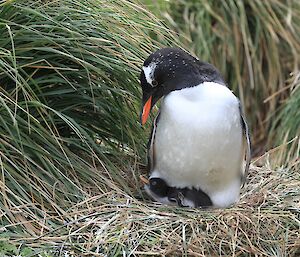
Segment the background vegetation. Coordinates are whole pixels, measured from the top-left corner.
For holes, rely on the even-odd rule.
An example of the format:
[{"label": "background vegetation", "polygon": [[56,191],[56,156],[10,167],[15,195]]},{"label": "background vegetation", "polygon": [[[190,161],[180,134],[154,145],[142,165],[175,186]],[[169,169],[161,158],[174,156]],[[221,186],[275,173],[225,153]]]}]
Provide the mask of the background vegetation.
[{"label": "background vegetation", "polygon": [[[203,255],[298,255],[300,246],[299,231],[299,191],[300,185],[299,164],[300,91],[299,72],[300,32],[300,3],[296,1],[178,1],[146,1],[140,2],[89,0],[56,0],[50,1],[2,1],[0,8],[0,160],[1,177],[0,251],[27,256],[39,254],[47,256],[68,254],[102,256],[158,254],[205,256]],[[180,46],[192,52],[202,59],[211,62],[221,70],[230,86],[240,97],[247,113],[254,143],[254,155],[260,155],[269,148],[274,155],[264,154],[252,163],[265,166],[261,168],[253,166],[239,205],[229,209],[205,211],[165,207],[143,200],[139,175],[144,172],[140,164],[144,163],[145,145],[148,131],[141,129],[138,118],[140,103],[139,72],[143,61],[152,50],[168,45]]]}]

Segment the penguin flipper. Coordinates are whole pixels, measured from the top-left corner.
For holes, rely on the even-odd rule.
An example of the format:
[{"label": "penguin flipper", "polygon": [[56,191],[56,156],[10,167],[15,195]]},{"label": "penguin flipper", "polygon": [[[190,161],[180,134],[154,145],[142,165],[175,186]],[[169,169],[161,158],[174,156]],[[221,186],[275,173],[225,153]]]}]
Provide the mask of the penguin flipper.
[{"label": "penguin flipper", "polygon": [[243,141],[245,152],[245,160],[246,162],[244,171],[242,177],[242,187],[244,187],[246,180],[246,179],[248,175],[251,158],[251,143],[249,129],[240,105],[240,111],[241,121],[243,133]]},{"label": "penguin flipper", "polygon": [[157,125],[157,123],[159,119],[160,112],[158,112],[158,113],[154,120],[151,133],[150,136],[147,146],[147,169],[149,174],[150,174],[154,167],[155,158],[154,145],[156,131]]}]

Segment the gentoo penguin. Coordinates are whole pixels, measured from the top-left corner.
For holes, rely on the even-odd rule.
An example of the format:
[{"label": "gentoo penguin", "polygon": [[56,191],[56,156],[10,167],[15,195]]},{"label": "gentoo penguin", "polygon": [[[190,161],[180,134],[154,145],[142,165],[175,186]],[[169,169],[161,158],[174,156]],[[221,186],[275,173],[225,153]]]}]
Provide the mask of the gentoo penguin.
[{"label": "gentoo penguin", "polygon": [[[218,70],[211,64],[203,62],[181,49],[177,48],[163,48],[151,54],[145,61],[142,68],[140,79],[143,95],[142,100],[141,123],[145,124],[152,108],[159,99],[163,97],[159,112],[154,121],[152,132],[148,144],[148,154],[149,184],[144,185],[146,192],[155,200],[162,203],[193,207],[227,207],[238,201],[241,187],[248,172],[250,160],[250,140],[247,125],[238,99],[227,86]],[[243,169],[245,155],[246,159],[245,169]]]}]

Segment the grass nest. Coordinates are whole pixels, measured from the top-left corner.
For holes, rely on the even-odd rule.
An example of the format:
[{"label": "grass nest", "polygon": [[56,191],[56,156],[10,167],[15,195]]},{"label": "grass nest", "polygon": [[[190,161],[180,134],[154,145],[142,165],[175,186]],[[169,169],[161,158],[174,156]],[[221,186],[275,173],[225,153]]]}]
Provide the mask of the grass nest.
[{"label": "grass nest", "polygon": [[[85,256],[181,256],[300,256],[300,192],[300,174],[294,167],[273,170],[266,165],[263,167],[251,166],[248,181],[242,192],[242,196],[238,204],[228,209],[216,209],[208,210],[168,207],[128,195],[124,190],[108,180],[107,184],[111,190],[101,194],[90,194],[82,201],[65,211],[62,215],[56,216],[45,212],[45,216],[38,219],[29,219],[23,216],[21,209],[16,209],[15,213],[19,218],[19,223],[9,225],[10,227],[23,225],[31,236],[15,235],[9,238],[11,243],[21,245],[20,250],[25,247],[47,250],[48,256],[56,255]],[[2,228],[4,232],[8,226]]]}]

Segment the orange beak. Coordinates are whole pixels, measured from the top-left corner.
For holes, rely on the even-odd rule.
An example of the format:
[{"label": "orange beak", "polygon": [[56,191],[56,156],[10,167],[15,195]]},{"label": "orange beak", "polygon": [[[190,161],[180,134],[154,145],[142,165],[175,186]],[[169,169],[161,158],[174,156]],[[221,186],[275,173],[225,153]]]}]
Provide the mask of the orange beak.
[{"label": "orange beak", "polygon": [[145,124],[150,113],[152,101],[152,97],[151,95],[143,107],[142,115],[141,117],[142,125],[144,125]]}]

